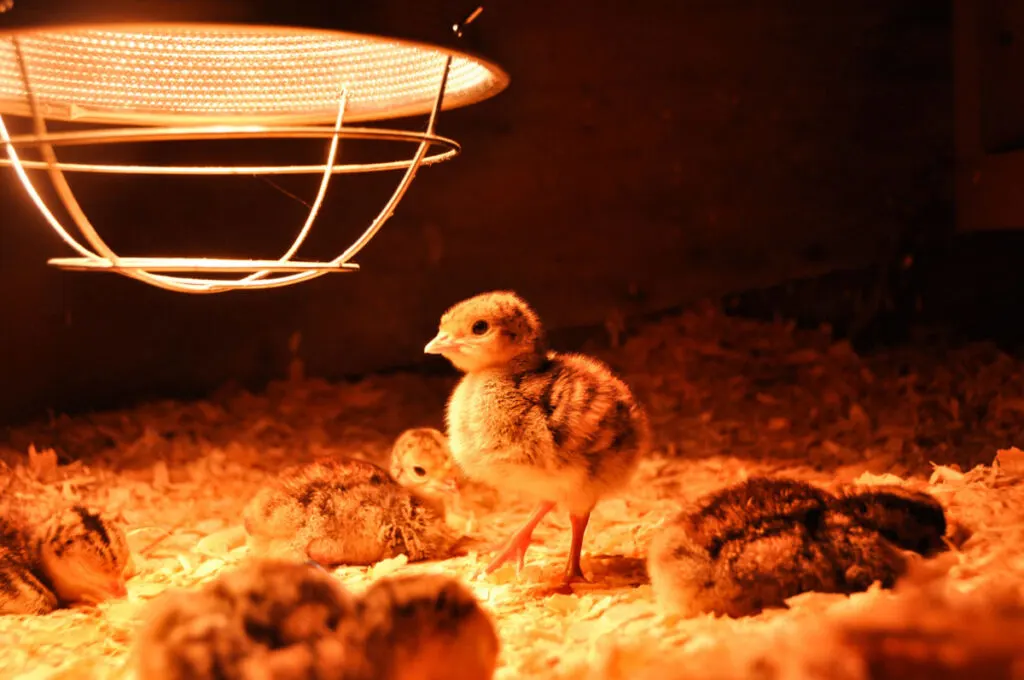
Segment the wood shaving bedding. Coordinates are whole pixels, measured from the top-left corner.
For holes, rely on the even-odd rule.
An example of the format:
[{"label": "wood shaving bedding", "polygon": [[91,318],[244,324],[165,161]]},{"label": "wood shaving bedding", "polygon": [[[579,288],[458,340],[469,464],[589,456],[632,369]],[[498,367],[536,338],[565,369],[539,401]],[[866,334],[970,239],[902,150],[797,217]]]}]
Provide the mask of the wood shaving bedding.
[{"label": "wood shaving bedding", "polygon": [[[403,558],[334,573],[356,592],[374,579],[401,570],[443,570],[463,577],[495,616],[503,644],[498,678],[748,678],[853,678],[909,676],[927,666],[927,676],[1009,677],[1024,664],[1024,457],[1024,364],[985,345],[935,352],[903,349],[865,358],[823,333],[730,318],[706,309],[646,326],[615,350],[592,349],[627,378],[649,411],[657,445],[628,491],[597,506],[584,545],[584,569],[594,580],[567,596],[541,593],[557,578],[568,548],[567,518],[557,513],[541,524],[519,580],[511,564],[484,578],[485,551],[443,562],[408,565]],[[0,441],[0,490],[4,503],[23,505],[42,515],[56,503],[84,500],[125,516],[137,568],[127,599],[44,617],[0,617],[0,678],[121,678],[145,603],[165,590],[205,582],[246,558],[240,511],[259,486],[285,466],[335,454],[385,462],[392,439],[409,426],[438,426],[453,378],[393,375],[340,384],[305,379],[276,383],[260,395],[228,388],[202,402],[156,402],[125,411],[59,419],[9,431]],[[896,589],[844,596],[805,594],[791,600],[789,610],[772,610],[748,619],[670,619],[658,613],[642,564],[652,532],[681,502],[755,474],[782,474],[829,486],[842,482],[906,484],[936,494],[968,537],[961,550],[922,564]],[[530,504],[511,498],[492,512],[478,511],[470,523],[474,534],[497,542],[521,522]]]}]

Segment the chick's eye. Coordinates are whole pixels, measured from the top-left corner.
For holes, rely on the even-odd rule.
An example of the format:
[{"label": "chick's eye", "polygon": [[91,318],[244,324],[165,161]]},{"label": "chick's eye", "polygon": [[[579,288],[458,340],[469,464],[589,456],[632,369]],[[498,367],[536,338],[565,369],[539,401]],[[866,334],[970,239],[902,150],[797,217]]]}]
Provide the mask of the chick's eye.
[{"label": "chick's eye", "polygon": [[471,329],[474,335],[482,335],[487,332],[489,326],[487,322],[482,320],[477,320],[473,325]]},{"label": "chick's eye", "polygon": [[413,471],[416,476],[421,476],[419,477],[425,476],[426,472],[426,471],[423,467],[419,466],[415,466],[414,468],[413,466]]}]

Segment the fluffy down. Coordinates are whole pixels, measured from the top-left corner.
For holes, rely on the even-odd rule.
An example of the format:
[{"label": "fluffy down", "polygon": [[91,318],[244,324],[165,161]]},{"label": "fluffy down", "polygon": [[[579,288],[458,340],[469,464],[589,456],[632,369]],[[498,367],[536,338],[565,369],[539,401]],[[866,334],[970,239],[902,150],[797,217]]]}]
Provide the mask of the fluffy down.
[{"label": "fluffy down", "polygon": [[427,503],[401,486],[383,469],[366,461],[351,459],[321,461],[283,471],[277,482],[259,491],[244,510],[243,516],[250,548],[258,556],[303,559],[312,559],[324,565],[368,565],[403,553],[413,562],[446,557],[455,544],[455,536],[442,517]]},{"label": "fluffy down", "polygon": [[755,477],[705,496],[688,509],[669,519],[652,540],[647,567],[655,595],[664,611],[690,616],[709,613],[738,617],[755,614],[768,607],[784,607],[786,599],[807,591],[849,593],[866,590],[874,581],[891,588],[908,565],[904,550],[929,555],[943,548],[941,537],[946,529],[944,511],[931,496],[881,489],[845,493],[838,498],[823,490],[798,481]]}]

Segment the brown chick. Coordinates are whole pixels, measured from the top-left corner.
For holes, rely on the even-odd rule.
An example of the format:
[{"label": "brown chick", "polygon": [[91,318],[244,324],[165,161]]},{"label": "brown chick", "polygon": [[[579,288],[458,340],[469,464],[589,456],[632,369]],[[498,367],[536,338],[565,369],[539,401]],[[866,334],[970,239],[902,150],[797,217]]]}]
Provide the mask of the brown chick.
[{"label": "brown chick", "polygon": [[549,352],[540,319],[525,301],[512,292],[501,291],[482,294],[458,303],[443,314],[437,335],[425,346],[425,352],[442,355],[465,374],[449,399],[446,416],[449,445],[454,459],[467,476],[500,489],[509,489],[539,499],[534,513],[485,568],[488,574],[513,558],[521,569],[534,529],[549,511],[559,505],[569,511],[573,537],[563,583],[585,579],[579,562],[583,538],[592,509],[601,498],[623,488],[629,482],[638,460],[649,448],[650,437],[647,418],[628,388],[604,363],[584,355]]},{"label": "brown chick", "polygon": [[435,559],[447,556],[456,543],[453,533],[441,516],[419,498],[397,483],[385,470],[367,461],[347,459],[322,461],[286,469],[275,483],[259,491],[244,510],[243,517],[251,551],[263,557],[304,557],[325,565],[368,565],[403,553],[412,561]]},{"label": "brown chick", "polygon": [[0,614],[48,614],[60,605],[91,604],[126,595],[125,579],[133,567],[124,529],[111,518],[81,506],[75,505],[58,512],[36,529],[26,529],[21,522],[8,518],[0,518]]},{"label": "brown chick", "polygon": [[411,574],[378,580],[366,590],[359,604],[362,647],[374,680],[490,680],[495,672],[499,650],[499,640],[492,620],[469,589],[460,581],[442,574]]},{"label": "brown chick", "polygon": [[853,519],[860,525],[876,531],[889,541],[902,549],[928,556],[944,550],[947,546],[944,538],[949,528],[943,506],[931,495],[895,485],[879,485],[866,487],[848,487],[839,492],[837,501],[832,504],[832,508]]},{"label": "brown chick", "polygon": [[493,508],[497,500],[495,488],[465,477],[452,457],[447,438],[443,433],[434,428],[422,427],[405,430],[396,440],[392,448],[390,463],[391,475],[402,485],[431,504],[436,511],[445,516],[449,510],[464,509],[463,503],[468,502],[470,506]]},{"label": "brown chick", "polygon": [[312,680],[492,680],[497,664],[499,641],[494,624],[469,590],[457,580],[441,574],[417,574],[383,579],[373,583],[356,603],[357,613],[353,625],[339,626],[337,631],[302,646],[292,645],[262,657],[253,656],[242,664],[246,671],[245,680],[295,680],[301,678]]},{"label": "brown chick", "polygon": [[709,613],[738,617],[755,614],[768,607],[785,607],[785,600],[803,592],[851,593],[864,590],[876,581],[889,588],[905,572],[907,561],[900,548],[913,550],[928,541],[909,538],[897,544],[884,537],[882,517],[895,517],[880,508],[887,504],[903,504],[906,512],[922,518],[921,535],[930,535],[938,528],[929,522],[944,525],[943,514],[933,515],[934,499],[902,496],[898,502],[875,493],[856,502],[849,498],[840,498],[800,481],[755,477],[699,498],[692,506],[667,521],[653,539],[648,556],[648,570],[655,595],[664,610],[688,616]]},{"label": "brown chick", "polygon": [[341,680],[352,677],[344,644],[346,629],[357,627],[355,599],[326,571],[307,564],[276,560],[256,560],[239,569],[225,573],[198,589],[169,591],[151,602],[133,649],[133,664],[140,680],[247,680],[315,678],[323,680]]},{"label": "brown chick", "polygon": [[46,614],[56,609],[58,605],[57,596],[34,575],[38,570],[38,560],[33,552],[33,543],[27,534],[19,527],[5,518],[0,517],[0,614]]},{"label": "brown chick", "polygon": [[434,428],[420,427],[406,430],[396,439],[392,447],[390,461],[390,473],[397,482],[425,500],[440,515],[446,514],[447,501],[458,492],[458,481],[459,471],[452,458],[445,435]]}]

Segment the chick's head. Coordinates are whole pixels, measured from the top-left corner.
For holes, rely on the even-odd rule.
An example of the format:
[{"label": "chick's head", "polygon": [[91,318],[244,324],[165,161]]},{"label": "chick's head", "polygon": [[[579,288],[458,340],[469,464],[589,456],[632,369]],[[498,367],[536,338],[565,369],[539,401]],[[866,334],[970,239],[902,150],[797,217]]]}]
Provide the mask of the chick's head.
[{"label": "chick's head", "polygon": [[127,595],[125,579],[132,569],[132,560],[124,529],[109,517],[77,505],[58,514],[42,528],[39,537],[41,567],[62,602],[95,604],[108,599]]},{"label": "chick's head", "polygon": [[461,371],[468,373],[509,365],[515,362],[543,357],[545,350],[543,331],[539,318],[526,302],[513,292],[497,291],[478,295],[458,303],[445,312],[440,321],[438,334],[425,346],[425,353],[442,355]]},{"label": "chick's head", "polygon": [[852,488],[844,490],[835,506],[836,510],[853,519],[860,525],[878,532],[888,540],[905,550],[910,550],[923,555],[930,555],[944,550],[946,546],[943,538],[948,528],[944,507],[932,495],[893,485],[881,485],[862,489]]},{"label": "chick's head", "polygon": [[457,491],[458,470],[452,458],[445,435],[436,429],[424,427],[406,430],[396,439],[392,449],[390,465],[390,473],[400,484],[414,492],[429,498],[443,498]]}]

